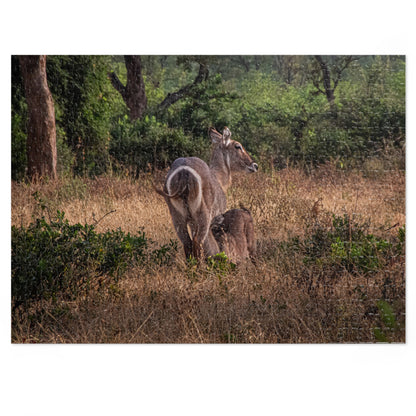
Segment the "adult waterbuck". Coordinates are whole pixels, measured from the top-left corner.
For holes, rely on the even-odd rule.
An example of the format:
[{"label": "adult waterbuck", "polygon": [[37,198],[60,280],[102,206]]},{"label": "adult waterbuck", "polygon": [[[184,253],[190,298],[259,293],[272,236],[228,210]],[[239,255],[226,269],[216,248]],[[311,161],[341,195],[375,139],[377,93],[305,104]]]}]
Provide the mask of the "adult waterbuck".
[{"label": "adult waterbuck", "polygon": [[253,220],[250,212],[243,207],[242,209],[233,209],[226,212],[215,217],[211,224],[211,231],[218,245],[220,252],[224,252],[230,260],[236,263],[242,262],[248,258],[255,264],[256,243],[255,238]]},{"label": "adult waterbuck", "polygon": [[[249,173],[258,171],[258,166],[239,142],[231,139],[231,132],[226,126],[221,134],[213,128],[209,128],[209,135],[213,144],[213,149],[209,166],[204,161],[195,157],[179,158],[174,161],[167,175],[163,191],[156,189],[159,194],[163,195],[168,206],[176,232],[183,245],[186,258],[192,255],[199,260],[203,250],[205,257],[212,256],[219,252],[218,245],[210,229],[211,222],[214,217],[224,212],[226,208],[226,192],[232,181],[232,172],[245,172]],[[191,233],[191,237],[188,232],[188,225]]]}]

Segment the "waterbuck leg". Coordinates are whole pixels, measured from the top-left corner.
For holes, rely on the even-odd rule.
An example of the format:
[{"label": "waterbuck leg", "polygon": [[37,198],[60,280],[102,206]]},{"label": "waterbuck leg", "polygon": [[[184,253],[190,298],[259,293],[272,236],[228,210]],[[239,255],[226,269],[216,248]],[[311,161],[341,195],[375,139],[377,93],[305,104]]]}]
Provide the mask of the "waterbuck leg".
[{"label": "waterbuck leg", "polygon": [[182,243],[184,248],[185,256],[188,259],[192,254],[192,246],[193,246],[191,238],[189,236],[186,224],[185,225],[181,224],[179,225],[175,225],[175,228],[178,236]]},{"label": "waterbuck leg", "polygon": [[195,257],[200,258],[202,257],[202,248],[206,258],[214,255],[218,253],[218,246],[215,239],[212,234],[210,228],[211,222],[211,218],[208,212],[204,209],[200,209],[197,213],[198,220],[198,224],[194,232],[192,244],[193,250]]},{"label": "waterbuck leg", "polygon": [[197,259],[199,261],[202,257],[202,245],[199,241],[197,237],[195,236],[192,241],[192,253],[193,257]]},{"label": "waterbuck leg", "polygon": [[192,241],[188,233],[187,224],[185,219],[169,204],[168,204],[171,214],[173,224],[178,237],[182,243],[184,248],[185,256],[188,259],[192,254]]},{"label": "waterbuck leg", "polygon": [[[205,238],[203,242],[201,243],[199,238],[196,234],[192,241],[192,252],[194,257],[201,260],[203,253],[206,258],[210,256],[213,256],[219,252],[218,246],[210,230],[208,230],[208,233]],[[202,251],[203,248],[203,252]]]}]

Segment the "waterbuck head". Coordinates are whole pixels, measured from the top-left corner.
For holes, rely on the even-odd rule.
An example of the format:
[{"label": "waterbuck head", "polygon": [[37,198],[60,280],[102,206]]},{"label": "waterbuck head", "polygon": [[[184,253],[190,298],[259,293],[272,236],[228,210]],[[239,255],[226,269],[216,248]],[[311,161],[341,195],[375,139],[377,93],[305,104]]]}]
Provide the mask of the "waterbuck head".
[{"label": "waterbuck head", "polygon": [[213,153],[211,161],[211,167],[215,169],[216,167],[223,166],[228,170],[228,173],[242,171],[250,173],[258,171],[258,166],[241,144],[237,141],[231,139],[231,133],[227,126],[225,127],[222,134],[213,128],[211,127],[209,131],[209,135],[215,147]]}]

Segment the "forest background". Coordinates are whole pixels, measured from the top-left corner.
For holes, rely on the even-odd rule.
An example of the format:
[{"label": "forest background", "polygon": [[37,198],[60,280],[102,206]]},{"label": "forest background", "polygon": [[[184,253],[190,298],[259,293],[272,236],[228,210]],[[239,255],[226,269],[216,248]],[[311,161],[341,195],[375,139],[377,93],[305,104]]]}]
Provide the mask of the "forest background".
[{"label": "forest background", "polygon": [[[263,169],[296,165],[308,170],[327,161],[333,161],[340,169],[361,166],[365,160],[376,158],[388,162],[390,167],[404,168],[405,121],[405,58],[401,56],[152,56],[131,57],[83,55],[79,56],[48,56],[46,63],[47,80],[55,104],[58,169],[59,176],[73,175],[94,177],[106,173],[121,173],[136,177],[143,171],[166,168],[176,157],[198,155],[205,160],[209,157],[208,127],[214,126],[220,129],[227,125],[236,137],[242,140],[248,151],[260,162]],[[27,173],[27,107],[18,57],[12,56],[12,180],[22,180]],[[140,102],[130,102],[127,95],[135,82],[141,93]],[[133,77],[127,82],[129,69]]]}]

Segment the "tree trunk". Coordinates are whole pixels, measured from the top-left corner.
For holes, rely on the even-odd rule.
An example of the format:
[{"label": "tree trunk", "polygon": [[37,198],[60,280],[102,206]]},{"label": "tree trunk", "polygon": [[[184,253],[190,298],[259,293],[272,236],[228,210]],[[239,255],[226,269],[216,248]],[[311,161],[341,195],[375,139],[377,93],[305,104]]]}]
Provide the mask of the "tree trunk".
[{"label": "tree trunk", "polygon": [[127,71],[127,82],[125,87],[114,72],[109,75],[113,86],[122,96],[126,104],[130,111],[130,119],[134,121],[142,117],[147,107],[147,98],[145,92],[145,87],[142,72],[141,57],[136,55],[127,55],[124,57]]},{"label": "tree trunk", "polygon": [[29,117],[28,124],[27,149],[28,176],[32,179],[48,177],[51,179],[56,179],[57,175],[56,167],[57,161],[55,115],[53,99],[48,86],[46,72],[46,55],[36,56],[20,56],[19,58],[23,79]]},{"label": "tree trunk", "polygon": [[330,71],[327,64],[323,61],[322,57],[318,55],[315,56],[315,57],[319,64],[321,68],[323,79],[323,83],[326,97],[332,109],[334,107],[335,97],[334,92],[334,88],[331,87],[331,78]]}]

